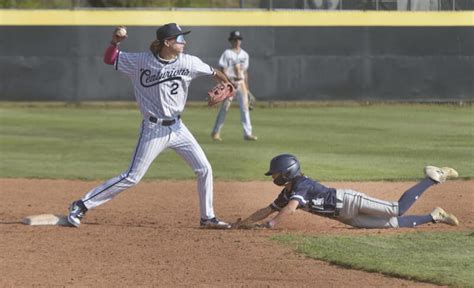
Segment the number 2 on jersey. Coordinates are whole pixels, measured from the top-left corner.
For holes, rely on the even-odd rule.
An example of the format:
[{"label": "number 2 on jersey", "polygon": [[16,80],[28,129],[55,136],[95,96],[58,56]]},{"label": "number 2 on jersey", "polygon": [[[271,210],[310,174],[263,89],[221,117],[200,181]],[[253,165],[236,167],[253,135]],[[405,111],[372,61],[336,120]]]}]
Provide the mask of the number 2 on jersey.
[{"label": "number 2 on jersey", "polygon": [[174,95],[178,94],[177,90],[179,86],[179,84],[175,82],[173,82],[171,86],[171,90],[170,94],[173,95]]}]

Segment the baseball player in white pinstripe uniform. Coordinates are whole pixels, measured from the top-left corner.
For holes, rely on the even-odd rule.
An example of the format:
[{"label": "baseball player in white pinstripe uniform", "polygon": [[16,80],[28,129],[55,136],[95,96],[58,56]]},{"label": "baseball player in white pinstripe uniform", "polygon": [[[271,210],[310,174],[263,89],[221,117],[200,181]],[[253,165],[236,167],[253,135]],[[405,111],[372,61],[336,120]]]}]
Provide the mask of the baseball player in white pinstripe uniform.
[{"label": "baseball player in white pinstripe uniform", "polygon": [[[249,110],[248,91],[248,79],[249,55],[245,50],[241,48],[242,36],[240,31],[232,31],[228,39],[231,45],[231,48],[224,51],[219,60],[219,65],[222,70],[229,78],[237,89],[235,98],[236,97],[239,102],[241,123],[243,128],[243,136],[245,140],[257,140],[257,137],[252,134],[252,128]],[[219,110],[211,136],[212,136],[213,140],[222,141],[220,134],[222,128],[228,111],[231,105],[233,99],[229,98],[223,102]]]},{"label": "baseball player in white pinstripe uniform", "polygon": [[199,225],[203,228],[227,229],[231,226],[215,217],[213,206],[213,178],[211,166],[204,152],[196,140],[182,121],[180,115],[184,109],[191,80],[199,76],[212,76],[219,82],[227,83],[228,79],[224,74],[201,61],[198,57],[188,55],[183,53],[185,44],[184,35],[191,32],[183,31],[176,23],[170,23],[159,28],[156,33],[157,39],[150,45],[150,51],[139,53],[130,53],[119,51],[118,46],[121,40],[127,37],[125,27],[117,27],[114,34],[110,45],[105,52],[104,59],[105,64],[114,65],[115,69],[127,75],[133,83],[135,97],[143,117],[140,127],[138,141],[128,169],[118,176],[113,178],[94,188],[79,200],[73,202],[69,209],[68,222],[77,228],[87,211],[105,203],[126,189],[136,185],[142,178],[155,158],[166,148],[170,148],[176,151],[191,167],[197,176],[201,220]]}]

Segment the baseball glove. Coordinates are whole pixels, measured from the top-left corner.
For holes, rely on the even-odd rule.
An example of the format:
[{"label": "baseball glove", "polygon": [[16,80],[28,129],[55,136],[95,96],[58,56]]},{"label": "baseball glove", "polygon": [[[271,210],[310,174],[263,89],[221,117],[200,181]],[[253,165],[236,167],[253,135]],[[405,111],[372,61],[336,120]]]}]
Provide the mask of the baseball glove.
[{"label": "baseball glove", "polygon": [[248,102],[249,110],[252,111],[255,105],[257,100],[253,93],[250,91],[248,91]]},{"label": "baseball glove", "polygon": [[231,83],[228,83],[224,84],[219,84],[212,88],[208,93],[208,106],[212,106],[225,100],[235,95],[235,88]]}]

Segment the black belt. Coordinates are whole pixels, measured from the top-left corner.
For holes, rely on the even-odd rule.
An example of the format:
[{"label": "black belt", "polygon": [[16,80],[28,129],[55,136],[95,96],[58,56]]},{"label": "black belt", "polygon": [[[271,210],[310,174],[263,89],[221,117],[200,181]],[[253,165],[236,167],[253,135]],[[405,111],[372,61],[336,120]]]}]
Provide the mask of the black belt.
[{"label": "black belt", "polygon": [[[178,115],[176,119],[168,120],[162,120],[160,124],[163,126],[170,126],[176,123],[176,121],[180,119],[180,115]],[[158,119],[156,117],[152,116],[150,116],[149,119],[149,121],[154,123],[158,123]]]}]

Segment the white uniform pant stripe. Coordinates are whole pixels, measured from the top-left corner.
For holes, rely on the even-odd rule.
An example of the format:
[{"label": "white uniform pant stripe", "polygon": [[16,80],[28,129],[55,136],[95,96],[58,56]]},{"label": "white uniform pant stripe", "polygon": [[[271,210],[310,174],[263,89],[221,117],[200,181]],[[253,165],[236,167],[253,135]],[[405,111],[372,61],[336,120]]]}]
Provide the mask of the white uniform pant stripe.
[{"label": "white uniform pant stripe", "polygon": [[174,149],[177,153],[179,155],[185,160],[195,173],[197,177],[197,188],[199,196],[201,218],[208,219],[215,217],[213,206],[213,175],[211,166],[204,152],[194,137],[184,124],[181,124],[181,129],[171,138],[170,148]]},{"label": "white uniform pant stripe", "polygon": [[145,120],[142,124],[142,128],[138,142],[128,170],[120,175],[107,181],[88,192],[82,199],[87,208],[91,209],[105,203],[110,200],[121,192],[137,184],[143,177],[156,157],[166,148],[170,147],[178,153],[184,159],[197,175],[197,189],[199,194],[201,218],[207,219],[215,217],[213,209],[213,178],[211,166],[204,152],[193,136],[184,124],[180,121],[172,126],[162,126]]},{"label": "white uniform pant stripe", "polygon": [[124,190],[137,184],[142,179],[152,162],[161,151],[166,148],[168,137],[166,134],[164,129],[155,129],[155,131],[150,129],[148,121],[142,122],[141,133],[133,156],[128,170],[120,175],[109,180],[88,192],[83,198],[82,200],[87,208],[90,209],[101,205],[110,200]]}]

